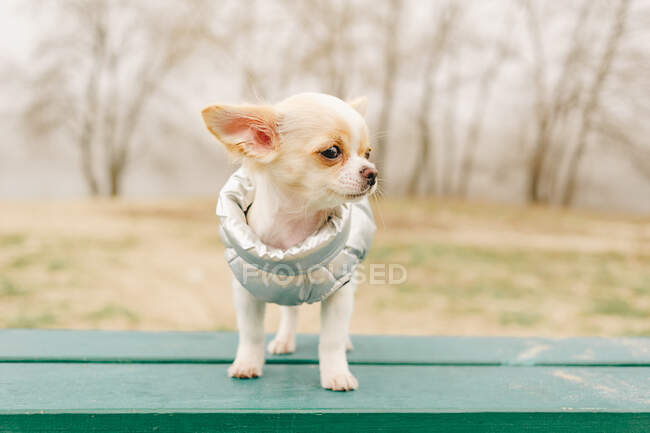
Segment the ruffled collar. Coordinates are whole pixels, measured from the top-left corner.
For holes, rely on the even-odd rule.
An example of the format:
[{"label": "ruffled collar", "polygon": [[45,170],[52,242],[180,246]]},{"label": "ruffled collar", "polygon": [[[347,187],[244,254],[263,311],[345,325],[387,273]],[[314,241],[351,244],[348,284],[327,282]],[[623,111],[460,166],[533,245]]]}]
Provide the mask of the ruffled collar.
[{"label": "ruffled collar", "polygon": [[223,240],[231,247],[247,262],[260,269],[268,270],[272,267],[283,269],[283,273],[296,275],[306,273],[313,267],[328,263],[344,248],[350,234],[351,206],[348,202],[334,209],[323,226],[300,243],[284,250],[264,244],[246,222],[246,213],[255,198],[255,187],[246,170],[242,167],[231,176],[220,192],[216,213],[220,220]]}]

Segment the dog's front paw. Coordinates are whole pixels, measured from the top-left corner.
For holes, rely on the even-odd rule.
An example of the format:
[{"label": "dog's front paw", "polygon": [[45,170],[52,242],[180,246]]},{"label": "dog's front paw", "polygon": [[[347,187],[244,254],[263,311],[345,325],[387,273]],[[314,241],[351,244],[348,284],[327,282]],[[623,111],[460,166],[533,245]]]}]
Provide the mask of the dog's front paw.
[{"label": "dog's front paw", "polygon": [[271,341],[270,341],[267,347],[267,351],[271,354],[283,354],[294,353],[296,345],[295,342],[295,338],[288,338],[288,339],[276,337]]},{"label": "dog's front paw", "polygon": [[236,361],[230,366],[228,370],[228,374],[230,377],[243,379],[256,378],[262,376],[262,365],[254,362],[238,360],[234,360]]},{"label": "dog's front paw", "polygon": [[350,391],[354,390],[358,388],[358,380],[348,371],[343,372],[327,373],[321,373],[321,384],[325,389],[329,389],[335,391]]}]

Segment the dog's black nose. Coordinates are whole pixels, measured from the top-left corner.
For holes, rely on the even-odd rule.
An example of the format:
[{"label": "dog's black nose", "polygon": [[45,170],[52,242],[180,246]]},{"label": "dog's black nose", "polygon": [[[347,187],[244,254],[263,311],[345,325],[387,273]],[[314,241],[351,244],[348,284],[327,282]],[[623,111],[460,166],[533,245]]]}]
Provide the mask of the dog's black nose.
[{"label": "dog's black nose", "polygon": [[377,170],[374,168],[367,166],[362,168],[360,172],[361,176],[367,179],[368,185],[372,186],[375,184],[377,175]]}]

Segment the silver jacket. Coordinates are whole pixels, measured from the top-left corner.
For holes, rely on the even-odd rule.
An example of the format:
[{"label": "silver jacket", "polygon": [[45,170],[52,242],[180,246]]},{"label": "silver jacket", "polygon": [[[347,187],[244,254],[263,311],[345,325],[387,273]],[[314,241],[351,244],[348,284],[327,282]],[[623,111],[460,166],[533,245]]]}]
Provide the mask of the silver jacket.
[{"label": "silver jacket", "polygon": [[219,234],[226,247],[225,257],[235,277],[251,294],[264,301],[284,305],[297,305],[322,301],[351,280],[356,268],[369,250],[376,227],[370,206],[366,197],[358,203],[347,203],[335,209],[323,227],[309,236],[304,241],[285,250],[265,245],[247,224],[246,213],[255,196],[255,189],[252,181],[244,168],[240,168],[229,179],[220,192],[216,212],[221,224]]}]

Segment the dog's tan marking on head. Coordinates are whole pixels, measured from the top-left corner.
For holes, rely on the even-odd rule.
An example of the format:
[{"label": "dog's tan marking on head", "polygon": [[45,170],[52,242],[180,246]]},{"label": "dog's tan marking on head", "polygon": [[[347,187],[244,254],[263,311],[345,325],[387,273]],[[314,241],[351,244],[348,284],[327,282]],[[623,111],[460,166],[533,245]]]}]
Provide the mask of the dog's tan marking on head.
[{"label": "dog's tan marking on head", "polygon": [[366,128],[363,128],[361,133],[360,142],[360,143],[357,154],[367,159],[368,159],[372,150],[372,149],[369,144],[368,133]]},{"label": "dog's tan marking on head", "polygon": [[[290,97],[274,105],[216,105],[204,110],[203,114],[207,127],[225,146],[229,154],[243,161],[249,171],[257,176],[264,176],[277,187],[304,201],[307,208],[322,209],[335,207],[346,201],[349,197],[372,192],[367,179],[362,174],[366,167],[374,168],[374,164],[366,159],[370,150],[368,129],[362,114],[363,98],[353,103],[348,103],[327,94],[305,93]],[[341,154],[333,158],[334,151],[320,154],[333,146],[337,146]]]},{"label": "dog's tan marking on head", "polygon": [[[336,135],[330,140],[318,147],[314,154],[317,157],[318,161],[327,167],[331,167],[344,164],[348,160],[350,156],[349,148],[346,145],[346,140],[343,139],[343,134],[339,135]],[[333,159],[327,158],[321,154],[323,152],[334,146],[338,147],[341,153],[338,157]]]}]

